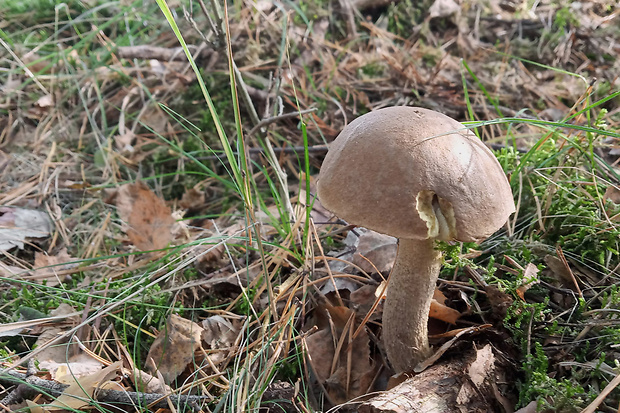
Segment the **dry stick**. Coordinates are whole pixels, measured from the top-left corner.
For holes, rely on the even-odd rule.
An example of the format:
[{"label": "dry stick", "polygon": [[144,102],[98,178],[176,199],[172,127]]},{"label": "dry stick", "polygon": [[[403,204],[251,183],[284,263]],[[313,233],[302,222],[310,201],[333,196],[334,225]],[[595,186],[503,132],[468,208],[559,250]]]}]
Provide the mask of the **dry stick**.
[{"label": "dry stick", "polygon": [[[296,117],[305,114],[313,112],[317,110],[317,108],[311,108],[307,109],[283,114],[274,116],[260,120],[247,134],[249,136],[253,135],[257,130],[277,121],[290,118]],[[326,145],[319,145],[326,151],[327,149]],[[303,152],[303,146],[298,150]]]},{"label": "dry stick", "polygon": [[[139,405],[149,404],[156,402],[153,407],[162,408],[169,408],[163,397],[170,398],[174,404],[183,406],[190,405],[195,411],[197,403],[209,400],[209,398],[205,396],[179,395],[175,394],[169,395],[153,393],[146,393],[101,389],[97,393],[97,399],[99,402],[128,404]],[[43,389],[53,396],[59,396],[70,385],[38,378],[35,376],[28,376],[13,370],[5,369],[0,369],[0,383],[10,385],[14,384],[21,385],[27,385],[33,393],[40,393],[37,389]]]},{"label": "dry stick", "polygon": [[581,413],[594,413],[599,405],[603,402],[606,397],[620,384],[620,373],[609,383],[599,395],[588,407],[584,409]]}]

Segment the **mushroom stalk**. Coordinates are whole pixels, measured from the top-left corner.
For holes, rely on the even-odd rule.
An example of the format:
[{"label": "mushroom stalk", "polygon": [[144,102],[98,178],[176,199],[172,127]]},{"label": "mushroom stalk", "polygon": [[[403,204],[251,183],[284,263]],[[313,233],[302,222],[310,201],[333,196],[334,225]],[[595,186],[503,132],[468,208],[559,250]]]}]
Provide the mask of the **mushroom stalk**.
[{"label": "mushroom stalk", "polygon": [[435,239],[416,240],[400,238],[399,241],[397,255],[390,277],[383,313],[383,337],[388,358],[396,372],[412,371],[417,364],[430,356],[431,352],[428,341],[428,319],[431,302],[442,262],[441,253],[435,249]]}]

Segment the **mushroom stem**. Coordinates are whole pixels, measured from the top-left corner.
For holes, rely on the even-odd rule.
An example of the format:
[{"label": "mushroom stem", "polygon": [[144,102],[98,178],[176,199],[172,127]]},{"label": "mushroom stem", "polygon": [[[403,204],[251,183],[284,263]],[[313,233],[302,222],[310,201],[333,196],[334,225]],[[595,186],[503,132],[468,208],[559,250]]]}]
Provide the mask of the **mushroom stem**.
[{"label": "mushroom stem", "polygon": [[415,240],[399,238],[397,256],[390,277],[383,313],[383,335],[388,358],[392,366],[397,373],[408,371],[412,371],[419,362],[430,356],[431,352],[428,341],[428,319],[431,302],[442,262],[441,257],[441,252],[435,249],[435,239]]}]

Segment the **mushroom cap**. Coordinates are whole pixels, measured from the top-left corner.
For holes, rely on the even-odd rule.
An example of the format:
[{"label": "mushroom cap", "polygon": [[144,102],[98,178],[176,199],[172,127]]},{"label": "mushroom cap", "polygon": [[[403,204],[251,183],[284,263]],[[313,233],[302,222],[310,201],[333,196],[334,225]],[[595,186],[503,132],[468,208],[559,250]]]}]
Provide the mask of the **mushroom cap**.
[{"label": "mushroom cap", "polygon": [[445,115],[428,109],[412,107],[391,107],[373,111],[358,118],[346,126],[331,145],[321,168],[318,181],[318,196],[323,206],[348,222],[399,238],[416,239],[434,238],[467,242],[485,239],[501,227],[516,209],[508,181],[499,163],[491,151],[465,126]]}]

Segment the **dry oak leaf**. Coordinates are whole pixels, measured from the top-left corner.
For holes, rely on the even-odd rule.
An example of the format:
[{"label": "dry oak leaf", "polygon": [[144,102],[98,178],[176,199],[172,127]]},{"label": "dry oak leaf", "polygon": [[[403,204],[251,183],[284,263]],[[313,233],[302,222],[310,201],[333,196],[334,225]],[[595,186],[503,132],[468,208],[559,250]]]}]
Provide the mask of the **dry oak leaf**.
[{"label": "dry oak leaf", "polygon": [[146,367],[150,373],[160,372],[163,377],[166,384],[169,384],[180,375],[194,358],[194,352],[201,346],[201,338],[204,330],[200,325],[196,323],[173,314],[168,319],[165,328],[161,330],[152,345],[148,353]]},{"label": "dry oak leaf", "polygon": [[173,239],[172,230],[176,222],[172,216],[170,208],[142,182],[122,185],[116,193],[116,203],[119,215],[126,225],[125,231],[134,245],[139,249],[145,251],[165,248]]}]

